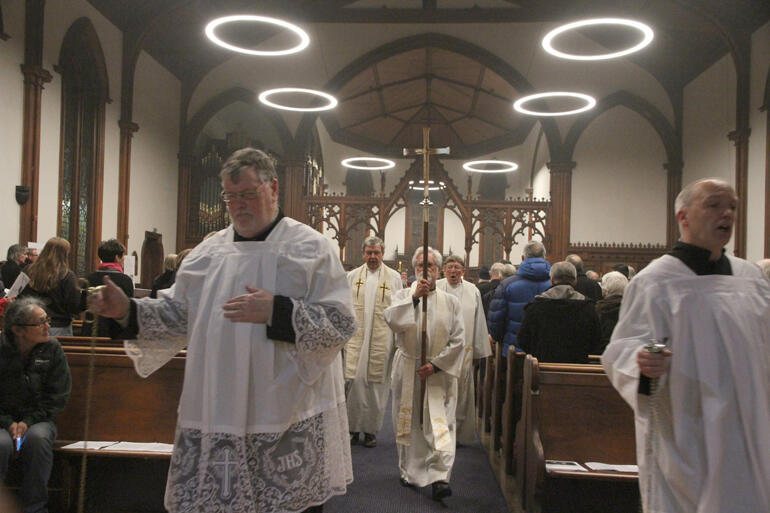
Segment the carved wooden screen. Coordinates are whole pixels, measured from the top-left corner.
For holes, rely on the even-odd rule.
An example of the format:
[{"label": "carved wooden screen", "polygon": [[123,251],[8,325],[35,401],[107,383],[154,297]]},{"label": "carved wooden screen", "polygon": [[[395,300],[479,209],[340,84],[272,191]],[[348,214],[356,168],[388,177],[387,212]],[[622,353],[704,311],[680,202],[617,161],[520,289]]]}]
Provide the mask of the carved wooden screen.
[{"label": "carved wooden screen", "polygon": [[[504,229],[502,219],[496,215],[486,215],[482,222],[482,229],[480,233],[479,265],[490,265],[495,262],[502,260],[505,254],[504,243]],[[504,201],[506,189],[508,185],[506,174],[482,174],[478,186],[478,197],[496,201]]]},{"label": "carved wooden screen", "polygon": [[[406,223],[406,256],[410,259],[418,247],[423,246],[423,208],[420,204],[423,199],[423,190],[410,190],[406,193],[407,210]],[[440,227],[439,222],[443,226],[445,198],[443,191],[430,191],[430,199],[433,204],[429,210],[428,241],[430,246],[442,251],[443,241],[439,239]]]},{"label": "carved wooden screen", "polygon": [[[367,205],[363,210],[349,206],[346,210],[346,219],[349,227],[347,244],[345,246],[344,263],[357,267],[363,264],[362,253],[360,249],[364,239],[371,234],[371,228],[369,224],[369,218],[372,214],[371,210]],[[359,170],[349,169],[346,175],[345,183],[347,196],[369,197],[373,195],[374,189],[371,172]]]}]

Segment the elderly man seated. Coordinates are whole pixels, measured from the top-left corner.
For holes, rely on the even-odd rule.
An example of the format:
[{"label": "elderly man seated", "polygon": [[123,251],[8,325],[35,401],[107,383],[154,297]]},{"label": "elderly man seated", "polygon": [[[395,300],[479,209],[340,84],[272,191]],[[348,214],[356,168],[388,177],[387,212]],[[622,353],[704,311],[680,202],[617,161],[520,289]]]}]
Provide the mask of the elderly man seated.
[{"label": "elderly man seated", "polygon": [[573,289],[574,285],[577,281],[577,271],[570,262],[558,262],[551,267],[550,274],[552,285],[548,290],[536,296],[532,302],[526,306],[524,316],[517,337],[519,347],[542,362],[563,363],[588,363],[588,354],[597,354],[602,351],[599,319],[595,309],[595,303]]},{"label": "elderly man seated", "polygon": [[613,271],[604,275],[602,279],[602,286],[604,298],[596,302],[596,309],[599,316],[601,327],[601,343],[602,351],[609,342],[614,328],[617,323],[624,291],[630,281],[623,274],[617,271]]}]

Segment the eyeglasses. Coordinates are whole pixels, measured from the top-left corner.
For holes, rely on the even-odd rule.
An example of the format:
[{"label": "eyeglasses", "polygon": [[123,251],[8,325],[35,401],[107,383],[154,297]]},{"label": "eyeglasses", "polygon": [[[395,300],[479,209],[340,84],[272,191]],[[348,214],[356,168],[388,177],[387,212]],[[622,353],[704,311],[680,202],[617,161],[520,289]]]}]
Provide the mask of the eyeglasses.
[{"label": "eyeglasses", "polygon": [[260,188],[267,182],[262,182],[255,190],[238,193],[223,191],[220,194],[223,201],[227,204],[231,203],[233,201],[241,200],[247,202],[252,201],[259,197],[261,193]]},{"label": "eyeglasses", "polygon": [[51,319],[51,318],[47,316],[44,318],[40,319],[37,321],[33,323],[19,323],[15,324],[18,326],[33,327],[40,327],[46,324],[50,325]]}]

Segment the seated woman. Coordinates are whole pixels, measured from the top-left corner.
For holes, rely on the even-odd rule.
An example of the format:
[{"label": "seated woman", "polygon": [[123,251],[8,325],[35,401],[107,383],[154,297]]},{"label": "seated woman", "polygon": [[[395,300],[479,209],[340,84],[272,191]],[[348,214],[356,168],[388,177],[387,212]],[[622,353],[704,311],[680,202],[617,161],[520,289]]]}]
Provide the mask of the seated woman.
[{"label": "seated woman", "polygon": [[11,301],[4,314],[3,328],[0,338],[0,483],[5,478],[9,461],[14,454],[21,459],[23,473],[20,491],[21,503],[24,511],[45,511],[48,496],[47,487],[53,460],[53,445],[56,435],[55,417],[64,409],[71,390],[71,376],[66,358],[60,344],[49,335],[49,318],[40,300],[32,296]]},{"label": "seated woman", "polygon": [[55,336],[59,335],[72,336],[72,316],[80,313],[83,309],[85,303],[81,300],[83,292],[77,285],[77,277],[68,267],[67,263],[70,249],[70,243],[63,238],[53,237],[47,241],[37,260],[24,269],[24,273],[28,275],[30,280],[26,287],[20,292],[19,297],[33,296],[39,298],[43,302],[46,312],[50,318],[50,335]]}]

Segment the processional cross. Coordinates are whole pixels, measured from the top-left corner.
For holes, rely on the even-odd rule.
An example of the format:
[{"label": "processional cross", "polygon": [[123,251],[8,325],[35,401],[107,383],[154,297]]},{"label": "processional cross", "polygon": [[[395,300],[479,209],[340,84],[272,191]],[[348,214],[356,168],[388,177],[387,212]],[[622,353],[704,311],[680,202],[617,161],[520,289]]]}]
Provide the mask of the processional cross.
[{"label": "processional cross", "polygon": [[[436,148],[430,148],[429,140],[430,138],[430,126],[423,127],[423,147],[418,149],[403,149],[404,156],[423,155],[423,201],[420,203],[423,207],[423,279],[427,279],[428,271],[428,236],[429,208],[432,204],[429,195],[429,183],[430,173],[429,169],[430,155],[450,153],[450,147]],[[426,365],[427,343],[427,302],[428,298],[426,295],[422,300],[421,352],[420,361],[420,367]],[[426,381],[421,379],[420,404],[420,423],[423,424],[423,420],[424,401]]]}]

